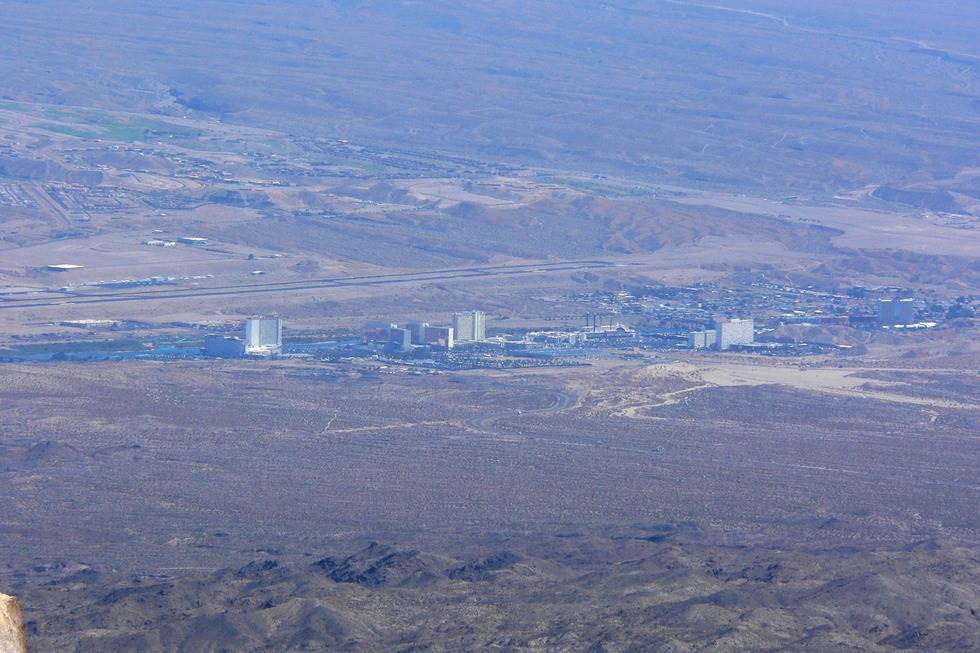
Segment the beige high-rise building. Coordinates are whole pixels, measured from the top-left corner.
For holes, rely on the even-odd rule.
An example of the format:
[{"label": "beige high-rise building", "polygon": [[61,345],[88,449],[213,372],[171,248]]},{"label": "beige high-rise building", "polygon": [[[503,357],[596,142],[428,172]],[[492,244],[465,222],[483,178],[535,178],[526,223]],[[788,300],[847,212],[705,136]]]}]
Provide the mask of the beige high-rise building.
[{"label": "beige high-rise building", "polygon": [[467,311],[469,312],[455,313],[453,317],[453,329],[456,342],[479,342],[486,339],[486,322],[485,313],[481,311]]},{"label": "beige high-rise building", "polygon": [[691,349],[705,349],[714,347],[716,343],[716,330],[703,330],[701,331],[690,332],[688,338],[688,344]]}]

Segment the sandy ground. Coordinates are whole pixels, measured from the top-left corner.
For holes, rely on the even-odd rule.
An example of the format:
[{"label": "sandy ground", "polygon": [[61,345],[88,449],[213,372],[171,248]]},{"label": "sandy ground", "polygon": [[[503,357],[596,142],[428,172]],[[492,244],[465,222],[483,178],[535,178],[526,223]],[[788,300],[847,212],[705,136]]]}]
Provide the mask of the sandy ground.
[{"label": "sandy ground", "polygon": [[[780,200],[678,188],[670,188],[684,196],[670,198],[681,204],[710,206],[752,214],[775,216],[785,216],[841,230],[843,234],[833,240],[837,246],[858,249],[899,249],[933,255],[954,255],[974,257],[980,249],[980,231],[940,225],[928,220],[919,212],[886,212],[866,208],[835,205],[807,205],[784,202]],[[974,217],[963,216],[964,220],[976,221]]]},{"label": "sandy ground", "polygon": [[4,594],[0,594],[0,653],[26,653],[27,650],[23,627],[23,618],[20,606],[15,598]]},{"label": "sandy ground", "polygon": [[[916,397],[887,391],[902,383],[867,379],[862,376],[862,369],[847,369],[831,367],[797,367],[786,365],[755,365],[747,363],[702,363],[674,362],[649,366],[643,369],[643,374],[651,379],[678,378],[694,384],[690,387],[658,395],[659,402],[626,406],[619,413],[625,416],[641,417],[648,408],[676,403],[680,395],[712,387],[779,385],[805,391],[940,408],[950,408],[974,410],[980,409],[980,403],[964,403],[924,397]],[[929,372],[957,372],[959,371],[934,369]]]}]

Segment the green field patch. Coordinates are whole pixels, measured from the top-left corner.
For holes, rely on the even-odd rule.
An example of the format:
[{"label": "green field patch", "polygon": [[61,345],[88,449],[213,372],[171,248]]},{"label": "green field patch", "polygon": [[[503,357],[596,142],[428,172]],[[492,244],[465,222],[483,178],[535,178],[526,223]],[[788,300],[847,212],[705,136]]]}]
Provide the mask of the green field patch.
[{"label": "green field patch", "polygon": [[42,111],[42,117],[52,120],[71,122],[78,122],[78,114],[52,109],[46,109]]},{"label": "green field patch", "polygon": [[225,140],[211,139],[201,139],[181,142],[182,147],[195,151],[212,153],[225,152],[232,153],[240,151],[241,147],[232,144]]},{"label": "green field patch", "polygon": [[137,141],[145,140],[145,130],[138,126],[132,126],[124,124],[115,124],[102,128],[104,129],[102,139],[128,142]]},{"label": "green field patch", "polygon": [[198,130],[166,122],[136,118],[124,118],[113,116],[104,112],[92,113],[88,121],[105,129],[108,137],[118,137],[117,140],[140,140],[146,138],[162,138],[197,139],[203,134]]},{"label": "green field patch", "polygon": [[203,134],[198,130],[160,121],[120,118],[104,112],[96,112],[84,114],[74,114],[53,110],[44,110],[43,115],[52,120],[74,123],[80,126],[50,123],[40,123],[31,126],[48,131],[82,138],[126,142],[150,140],[178,139],[182,141],[195,141]]}]

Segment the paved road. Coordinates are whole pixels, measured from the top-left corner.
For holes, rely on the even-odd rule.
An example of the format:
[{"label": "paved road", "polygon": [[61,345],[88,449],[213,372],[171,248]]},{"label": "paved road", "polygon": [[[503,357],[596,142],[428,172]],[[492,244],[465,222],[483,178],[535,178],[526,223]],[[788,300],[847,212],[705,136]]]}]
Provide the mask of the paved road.
[{"label": "paved road", "polygon": [[433,282],[500,276],[514,276],[612,267],[615,263],[598,260],[581,260],[530,264],[517,264],[446,269],[420,272],[328,278],[308,280],[203,287],[171,288],[147,287],[114,291],[80,289],[69,294],[51,295],[44,298],[0,297],[0,309],[32,308],[69,305],[173,299],[303,291],[314,289]]}]

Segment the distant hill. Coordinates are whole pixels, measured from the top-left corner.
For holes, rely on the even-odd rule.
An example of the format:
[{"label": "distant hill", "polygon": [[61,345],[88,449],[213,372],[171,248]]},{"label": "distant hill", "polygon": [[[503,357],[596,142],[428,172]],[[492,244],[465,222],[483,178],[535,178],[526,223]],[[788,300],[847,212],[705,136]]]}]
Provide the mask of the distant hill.
[{"label": "distant hill", "polygon": [[293,133],[400,144],[515,163],[601,171],[701,185],[828,194],[873,184],[898,187],[909,174],[924,184],[962,183],[959,173],[977,166],[975,126],[980,108],[980,53],[975,44],[976,2],[828,2],[813,6],[782,0],[748,0],[729,6],[725,3],[613,1],[600,3],[553,1],[527,3],[346,1],[243,4],[230,11],[226,2],[209,1],[148,7],[131,3],[13,3],[5,7],[5,37],[0,45],[0,71],[8,99],[202,117],[283,129]]}]

